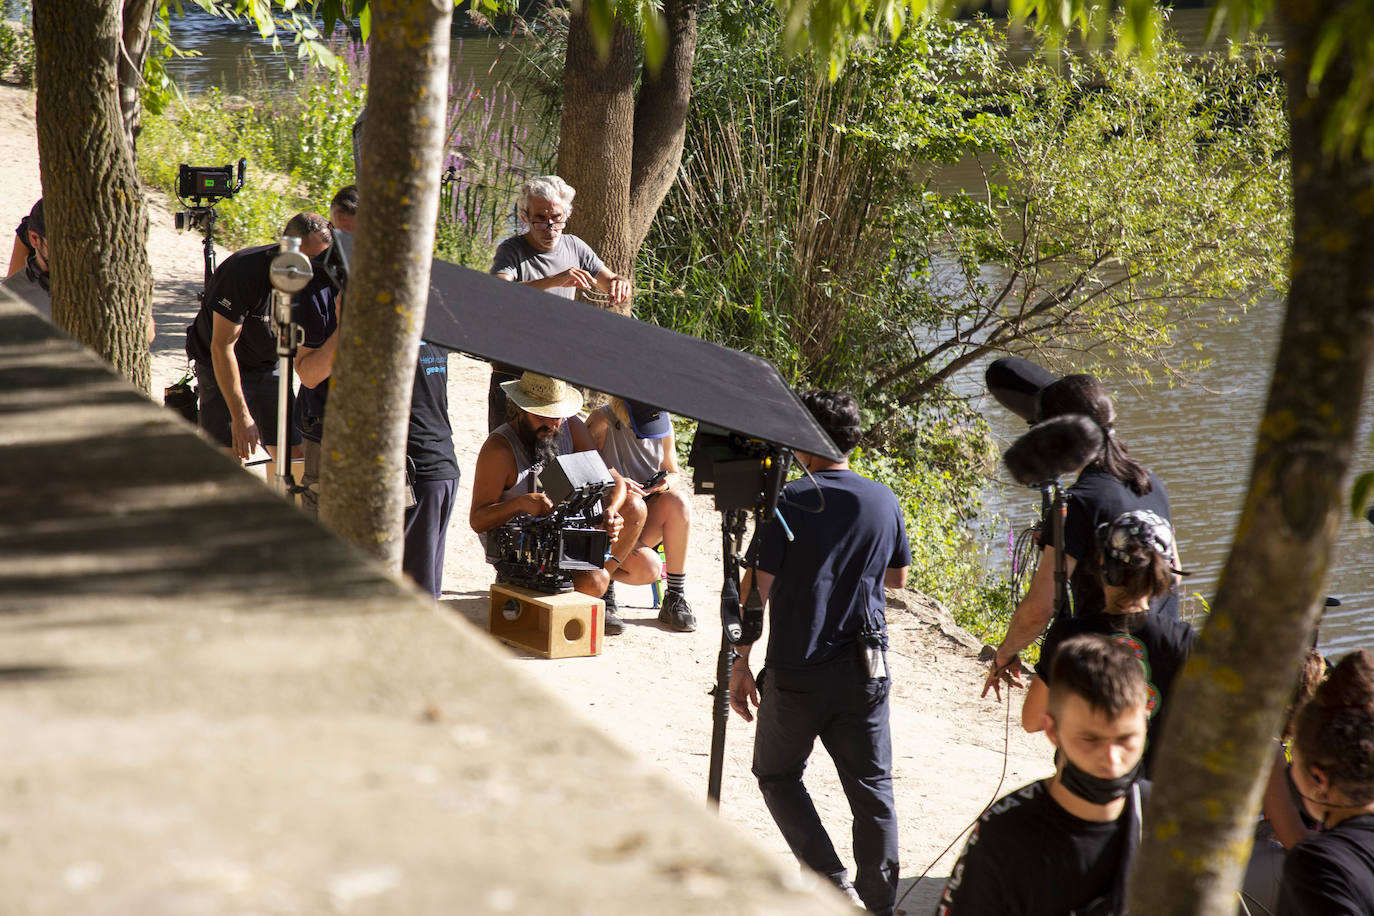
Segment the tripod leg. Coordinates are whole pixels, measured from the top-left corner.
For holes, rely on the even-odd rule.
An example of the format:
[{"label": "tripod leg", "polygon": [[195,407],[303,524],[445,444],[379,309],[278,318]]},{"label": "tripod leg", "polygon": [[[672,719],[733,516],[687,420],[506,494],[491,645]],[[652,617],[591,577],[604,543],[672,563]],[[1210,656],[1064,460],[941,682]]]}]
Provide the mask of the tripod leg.
[{"label": "tripod leg", "polygon": [[730,708],[729,699],[729,686],[735,653],[723,629],[717,665],[717,678],[713,701],[713,726],[708,783],[708,801],[718,808],[720,798],[726,733]]}]

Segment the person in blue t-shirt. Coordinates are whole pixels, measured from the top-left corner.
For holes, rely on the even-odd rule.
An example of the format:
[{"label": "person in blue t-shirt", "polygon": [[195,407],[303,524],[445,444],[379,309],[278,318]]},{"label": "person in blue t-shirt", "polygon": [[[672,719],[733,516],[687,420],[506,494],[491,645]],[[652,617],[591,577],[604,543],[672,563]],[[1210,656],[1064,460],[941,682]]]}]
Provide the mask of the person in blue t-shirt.
[{"label": "person in blue t-shirt", "polygon": [[[810,475],[785,486],[778,507],[795,537],[790,542],[776,520],[761,525],[750,548],[751,567],[743,587],[747,594],[751,577],[770,613],[766,666],[756,682],[748,663],[750,646],[743,646],[731,673],[730,706],[747,721],[753,720],[750,704],[758,709],[753,768],[769,811],[799,862],[824,876],[873,913],[893,913],[898,877],[898,833],[892,786],[888,675],[886,665],[885,587],[903,587],[911,559],[900,505],[891,490],[850,470],[847,456],[860,439],[860,411],[852,394],[810,390],[801,400],[846,457],[837,462],[798,451],[797,458]],[[852,885],[802,781],[803,771],[817,736],[829,751],[852,810],[856,875]]]}]

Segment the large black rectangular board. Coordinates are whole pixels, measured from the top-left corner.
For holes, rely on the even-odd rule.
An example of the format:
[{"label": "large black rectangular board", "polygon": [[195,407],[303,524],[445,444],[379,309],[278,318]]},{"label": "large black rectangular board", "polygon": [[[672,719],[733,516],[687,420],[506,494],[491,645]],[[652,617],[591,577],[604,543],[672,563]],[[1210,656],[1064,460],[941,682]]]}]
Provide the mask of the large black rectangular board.
[{"label": "large black rectangular board", "polygon": [[506,363],[606,393],[639,401],[667,411],[752,437],[836,460],[842,456],[771,361],[621,315],[436,259],[433,264],[424,338],[435,345],[497,363]]}]

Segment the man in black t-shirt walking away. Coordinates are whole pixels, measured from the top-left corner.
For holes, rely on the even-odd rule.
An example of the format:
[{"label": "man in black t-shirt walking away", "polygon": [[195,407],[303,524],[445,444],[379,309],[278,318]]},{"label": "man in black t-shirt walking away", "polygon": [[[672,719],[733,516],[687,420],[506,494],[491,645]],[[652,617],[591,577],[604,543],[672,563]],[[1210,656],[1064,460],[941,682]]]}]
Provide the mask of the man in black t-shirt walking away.
[{"label": "man in black t-shirt walking away", "polygon": [[[748,664],[750,646],[743,646],[731,673],[730,704],[747,722],[753,719],[749,704],[759,708],[752,768],[770,812],[797,859],[875,914],[892,914],[899,872],[898,831],[892,785],[884,587],[903,587],[911,559],[900,504],[889,488],[850,471],[847,457],[837,462],[799,451],[796,456],[812,475],[786,485],[778,506],[794,536],[791,541],[776,520],[761,526],[750,549],[751,576],[770,614],[765,676],[761,670],[757,687]],[[852,811],[856,875],[852,886],[802,780],[803,771],[818,736],[831,756]],[[858,402],[846,392],[810,391],[801,399],[846,457],[860,439]]]},{"label": "man in black t-shirt walking away", "polygon": [[1062,642],[1055,656],[1044,729],[1056,749],[1057,773],[1009,794],[990,806],[976,825],[937,905],[936,916],[1033,916],[1118,916],[1124,912],[1126,881],[1140,839],[1142,810],[1149,784],[1138,778],[1146,734],[1147,689],[1143,666],[1127,648],[1100,635],[1080,635]]}]

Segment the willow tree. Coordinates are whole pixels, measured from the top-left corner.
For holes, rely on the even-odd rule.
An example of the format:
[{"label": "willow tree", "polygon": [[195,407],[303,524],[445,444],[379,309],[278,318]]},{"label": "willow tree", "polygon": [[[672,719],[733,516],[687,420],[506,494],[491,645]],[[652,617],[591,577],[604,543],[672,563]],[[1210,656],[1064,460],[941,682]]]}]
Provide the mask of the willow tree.
[{"label": "willow tree", "polygon": [[54,322],[101,356],[146,392],[151,385],[151,364],[146,333],[151,317],[152,275],[147,253],[148,215],[117,93],[123,31],[122,4],[88,0],[45,0],[34,5],[36,113],[50,270]]},{"label": "willow tree", "polygon": [[[675,179],[683,150],[697,37],[698,0],[664,0],[660,14],[651,3],[624,4],[618,9],[591,0],[574,6],[567,42],[556,171],[579,192],[569,227],[592,246],[613,271],[630,277],[637,253]],[[638,47],[641,35],[647,44],[642,55]]]},{"label": "willow tree", "polygon": [[372,0],[371,65],[368,80],[368,125],[363,134],[359,179],[360,208],[352,276],[341,306],[339,344],[332,374],[330,408],[324,432],[320,516],[334,530],[399,573],[401,564],[405,448],[411,390],[426,310],[438,202],[453,0]]}]

